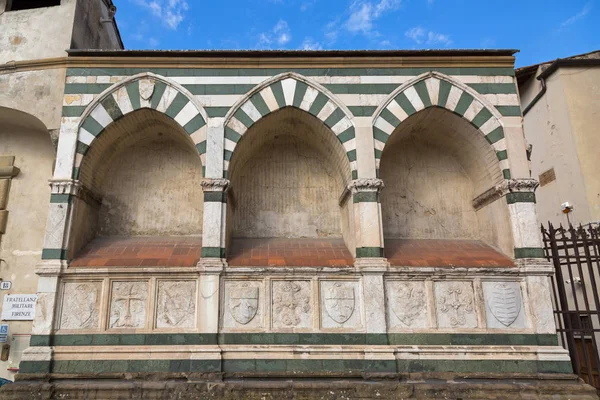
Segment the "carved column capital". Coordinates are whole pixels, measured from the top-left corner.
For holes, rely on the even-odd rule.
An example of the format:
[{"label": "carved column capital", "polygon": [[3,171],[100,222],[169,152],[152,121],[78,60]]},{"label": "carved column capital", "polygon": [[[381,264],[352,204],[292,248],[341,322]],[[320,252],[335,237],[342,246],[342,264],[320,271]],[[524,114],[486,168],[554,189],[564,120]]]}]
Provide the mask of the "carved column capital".
[{"label": "carved column capital", "polygon": [[524,178],[520,179],[511,179],[505,181],[506,188],[505,190],[505,194],[511,192],[534,192],[539,187],[539,183],[536,179],[530,178]]},{"label": "carved column capital", "polygon": [[347,189],[352,193],[365,192],[378,192],[382,190],[385,186],[382,179],[375,178],[364,178],[358,179],[353,180],[347,185]]},{"label": "carved column capital", "polygon": [[77,195],[82,186],[79,180],[69,179],[50,179],[49,184],[51,188],[51,194],[56,194]]},{"label": "carved column capital", "polygon": [[382,180],[377,178],[363,178],[357,179],[351,181],[345,188],[339,199],[339,203],[341,206],[345,202],[349,195],[364,192],[379,193],[385,186]]},{"label": "carved column capital", "polygon": [[201,182],[202,190],[205,192],[226,192],[230,187],[230,182],[228,179],[220,178],[206,178]]},{"label": "carved column capital", "polygon": [[475,198],[472,202],[474,208],[477,210],[485,206],[510,193],[534,193],[540,183],[536,179],[530,178],[522,178],[520,179],[511,179],[505,180],[491,188]]}]

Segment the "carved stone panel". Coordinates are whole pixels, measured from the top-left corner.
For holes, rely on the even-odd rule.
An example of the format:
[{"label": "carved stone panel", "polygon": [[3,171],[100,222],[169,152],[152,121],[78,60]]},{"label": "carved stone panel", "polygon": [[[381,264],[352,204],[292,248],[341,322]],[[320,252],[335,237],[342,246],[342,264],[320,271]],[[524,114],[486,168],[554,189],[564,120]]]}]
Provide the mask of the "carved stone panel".
[{"label": "carved stone panel", "polygon": [[162,280],[158,282],[156,328],[191,328],[195,327],[196,313],[196,281],[189,280],[187,281],[180,281]]},{"label": "carved stone panel", "polygon": [[390,324],[390,328],[425,328],[429,327],[428,316],[428,303],[426,287],[424,281],[392,281],[386,281],[387,308],[388,318]]},{"label": "carved stone panel", "polygon": [[99,326],[99,316],[102,282],[66,282],[63,286],[63,298],[61,310],[60,329],[97,329]]},{"label": "carved stone panel", "polygon": [[280,281],[274,281],[272,285],[272,324],[274,329],[287,328],[310,328],[312,325],[311,281],[296,281],[282,280]]},{"label": "carved stone panel", "polygon": [[472,282],[456,281],[446,281],[442,282],[434,282],[434,289],[438,327],[443,328],[459,329],[464,328],[476,328],[478,325],[475,307],[474,294]]},{"label": "carved stone panel", "polygon": [[322,328],[362,328],[361,305],[361,293],[358,281],[332,281],[326,280],[320,282],[321,310],[321,324]]},{"label": "carved stone panel", "polygon": [[148,287],[148,282],[144,281],[118,281],[112,283],[112,290],[110,304],[110,316],[109,327],[126,329],[145,327],[147,309]]},{"label": "carved stone panel", "polygon": [[487,328],[515,329],[525,328],[526,324],[521,291],[521,286],[519,282],[482,282],[485,304]]},{"label": "carved stone panel", "polygon": [[223,321],[223,327],[244,329],[253,328],[259,328],[263,327],[263,299],[264,293],[262,289],[263,285],[261,281],[252,281],[230,280],[224,282],[224,298]]}]

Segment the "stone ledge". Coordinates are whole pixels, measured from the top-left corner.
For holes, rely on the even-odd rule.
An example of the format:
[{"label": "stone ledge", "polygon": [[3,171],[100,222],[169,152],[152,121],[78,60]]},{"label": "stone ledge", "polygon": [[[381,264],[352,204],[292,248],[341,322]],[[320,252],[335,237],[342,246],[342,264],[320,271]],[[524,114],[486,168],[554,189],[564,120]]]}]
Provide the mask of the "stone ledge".
[{"label": "stone ledge", "polygon": [[19,375],[16,383],[3,386],[0,391],[0,398],[5,400],[28,399],[122,399],[126,398],[195,400],[216,399],[231,400],[320,399],[324,400],[345,399],[435,399],[439,398],[458,399],[514,399],[519,398],[564,400],[569,399],[598,400],[595,389],[585,384],[574,375],[556,374],[547,375],[503,374],[471,374],[467,375],[418,373],[401,375],[391,374],[374,374],[361,377],[322,376],[305,379],[278,379],[265,374],[261,378],[240,380],[233,377],[226,379],[220,374],[115,374],[103,376],[92,376],[75,375],[61,379],[48,375]]}]

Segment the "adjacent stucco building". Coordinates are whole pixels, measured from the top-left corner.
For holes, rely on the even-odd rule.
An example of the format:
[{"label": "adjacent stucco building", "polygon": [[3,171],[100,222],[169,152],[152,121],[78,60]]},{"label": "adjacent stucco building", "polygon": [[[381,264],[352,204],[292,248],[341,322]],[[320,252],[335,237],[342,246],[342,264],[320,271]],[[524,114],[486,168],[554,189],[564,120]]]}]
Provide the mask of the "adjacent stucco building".
[{"label": "adjacent stucco building", "polygon": [[600,145],[600,113],[598,104],[600,100],[600,50],[588,53],[517,69],[516,74],[518,81],[521,105],[523,110],[525,135],[531,147],[531,164],[532,176],[540,181],[538,192],[538,211],[540,220],[545,224],[549,221],[556,224],[567,222],[567,216],[561,212],[561,204],[568,202],[575,208],[569,216],[571,223],[583,224],[600,222],[600,162],[598,156],[598,149]]},{"label": "adjacent stucco building", "polygon": [[[36,294],[37,278],[33,268],[41,261],[41,252],[48,209],[46,202],[50,197],[48,181],[54,167],[58,134],[61,122],[66,70],[65,57],[69,48],[94,48],[121,49],[122,45],[115,22],[111,15],[112,2],[75,0],[49,1],[22,1],[0,0],[0,279],[12,282],[10,290],[2,290],[1,296],[8,294]],[[28,346],[32,321],[2,321],[9,324],[8,343],[11,347],[7,360],[0,361],[0,377],[12,379],[18,368],[22,350]]]}]

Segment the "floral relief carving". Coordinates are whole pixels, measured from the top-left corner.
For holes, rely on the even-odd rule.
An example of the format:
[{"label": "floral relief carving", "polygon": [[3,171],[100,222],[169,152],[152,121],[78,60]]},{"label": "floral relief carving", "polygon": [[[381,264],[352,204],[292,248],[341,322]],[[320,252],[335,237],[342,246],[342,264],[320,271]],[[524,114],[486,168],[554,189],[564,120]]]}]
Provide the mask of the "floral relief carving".
[{"label": "floral relief carving", "polygon": [[311,310],[310,299],[310,282],[306,281],[277,281],[273,283],[273,324],[277,327],[310,327],[310,314]]},{"label": "floral relief carving", "polygon": [[467,321],[466,314],[472,314],[474,310],[473,303],[473,299],[471,293],[465,293],[464,287],[457,285],[453,285],[444,290],[445,293],[440,297],[440,311],[445,314],[449,314],[449,319],[451,327],[465,326]]},{"label": "floral relief carving", "polygon": [[196,281],[159,281],[158,287],[157,324],[157,328],[182,327],[194,327],[195,323],[196,301]]}]

